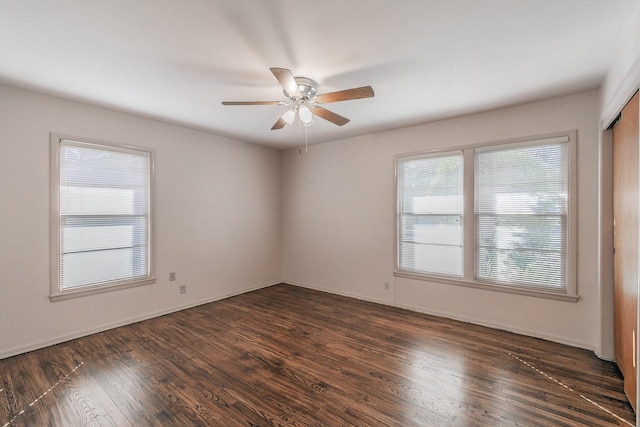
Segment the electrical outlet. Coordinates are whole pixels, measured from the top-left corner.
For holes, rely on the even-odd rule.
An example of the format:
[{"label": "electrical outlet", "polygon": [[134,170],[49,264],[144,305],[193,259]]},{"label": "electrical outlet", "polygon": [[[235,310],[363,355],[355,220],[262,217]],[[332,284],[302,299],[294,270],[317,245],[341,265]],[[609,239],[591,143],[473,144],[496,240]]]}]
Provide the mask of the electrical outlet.
[{"label": "electrical outlet", "polygon": [[384,288],[385,290],[389,290],[391,289],[390,284],[390,282],[389,281],[385,281],[384,284]]},{"label": "electrical outlet", "polygon": [[169,275],[169,281],[175,281],[176,279],[176,273],[174,272],[170,272]]},{"label": "electrical outlet", "polygon": [[185,294],[186,292],[186,285],[180,285],[180,294]]}]

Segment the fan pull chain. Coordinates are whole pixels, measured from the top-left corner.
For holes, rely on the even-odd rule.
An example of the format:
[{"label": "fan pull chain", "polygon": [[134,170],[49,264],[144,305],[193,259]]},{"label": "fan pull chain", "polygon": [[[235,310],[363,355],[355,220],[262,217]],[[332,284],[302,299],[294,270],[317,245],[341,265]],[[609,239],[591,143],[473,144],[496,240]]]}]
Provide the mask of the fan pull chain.
[{"label": "fan pull chain", "polygon": [[[299,126],[299,137],[301,140],[302,125],[302,121],[300,120],[298,120]],[[300,149],[299,148],[299,152],[300,156],[302,154],[302,150]]]},{"label": "fan pull chain", "polygon": [[[305,154],[308,153],[308,126],[304,126],[305,132]],[[302,121],[299,120],[299,135],[301,138],[301,134],[302,128],[303,126]],[[299,151],[299,155],[302,155],[302,150],[300,147]]]}]

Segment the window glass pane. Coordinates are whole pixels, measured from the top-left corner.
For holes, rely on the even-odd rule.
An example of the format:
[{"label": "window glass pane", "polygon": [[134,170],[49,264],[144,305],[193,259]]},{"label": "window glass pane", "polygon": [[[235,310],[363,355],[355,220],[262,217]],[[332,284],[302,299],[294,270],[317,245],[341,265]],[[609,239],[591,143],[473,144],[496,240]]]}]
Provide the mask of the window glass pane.
[{"label": "window glass pane", "polygon": [[477,249],[477,255],[479,270],[478,275],[483,278],[489,278],[495,282],[511,285],[519,285],[523,287],[544,289],[548,291],[563,291],[565,279],[563,268],[564,262],[562,254],[557,252],[553,253],[534,251],[504,250],[490,247],[482,247]]},{"label": "window glass pane", "polygon": [[77,185],[65,185],[60,188],[61,198],[61,213],[64,215],[98,215],[102,214],[119,215],[130,215],[134,213],[135,209],[135,193],[133,189],[117,188],[107,188],[86,186],[82,187]]},{"label": "window glass pane", "polygon": [[404,215],[401,220],[402,240],[406,242],[410,242],[422,244],[437,244],[451,246],[462,246],[462,227],[460,215]]},{"label": "window glass pane", "polygon": [[424,244],[417,244],[404,242],[402,246],[402,251],[400,255],[402,262],[402,269],[416,272],[441,274],[461,276],[462,254],[462,247]]},{"label": "window glass pane", "polygon": [[441,157],[432,157],[402,161],[400,168],[402,179],[401,185],[402,207],[402,213],[420,213],[424,214],[451,213],[461,214],[462,205],[462,152],[454,155],[445,155]]},{"label": "window glass pane", "polygon": [[104,284],[118,280],[125,280],[133,277],[146,275],[144,264],[147,254],[145,246],[136,248],[125,248],[88,252],[79,252],[63,254],[61,274],[62,280],[65,285],[64,289],[69,289],[99,284]]},{"label": "window glass pane", "polygon": [[398,265],[401,270],[462,276],[462,190],[463,176],[461,151],[436,156],[403,160],[399,162],[399,229]]},{"label": "window glass pane", "polygon": [[555,143],[544,145],[501,147],[493,149],[477,151],[475,156],[476,264],[476,279],[557,292],[566,292],[567,193],[568,184],[567,173],[567,143]]},{"label": "window glass pane", "polygon": [[95,218],[73,217],[69,218],[63,217],[61,228],[61,247],[62,253],[88,251],[145,245],[147,241],[147,217],[117,217],[113,218],[105,217]]},{"label": "window glass pane", "polygon": [[538,217],[497,216],[485,217],[480,216],[477,222],[479,270],[478,276],[495,280],[504,283],[517,283],[528,286],[556,288],[560,290],[564,289],[565,277],[562,259],[566,240],[566,230],[565,217],[560,216]]}]

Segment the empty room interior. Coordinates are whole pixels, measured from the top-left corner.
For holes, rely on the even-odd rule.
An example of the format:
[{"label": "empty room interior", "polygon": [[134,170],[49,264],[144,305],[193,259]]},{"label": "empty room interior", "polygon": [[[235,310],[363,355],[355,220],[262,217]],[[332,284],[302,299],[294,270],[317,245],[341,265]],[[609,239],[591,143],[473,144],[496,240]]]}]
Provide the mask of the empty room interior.
[{"label": "empty room interior", "polygon": [[637,426],[640,176],[639,171],[640,0],[436,0],[376,1],[122,0],[82,2],[74,0],[0,1],[0,422],[0,426]]}]

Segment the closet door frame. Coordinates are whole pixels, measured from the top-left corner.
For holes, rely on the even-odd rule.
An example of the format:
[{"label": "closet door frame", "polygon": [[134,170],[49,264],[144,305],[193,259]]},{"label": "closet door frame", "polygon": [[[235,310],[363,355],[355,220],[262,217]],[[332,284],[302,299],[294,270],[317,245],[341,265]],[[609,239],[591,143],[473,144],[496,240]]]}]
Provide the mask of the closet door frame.
[{"label": "closet door frame", "polygon": [[[614,349],[613,280],[613,199],[612,195],[613,183],[613,136],[612,127],[617,117],[628,102],[640,88],[640,60],[637,60],[618,87],[608,104],[601,111],[599,155],[598,187],[599,208],[599,257],[600,261],[598,278],[600,295],[599,302],[600,309],[598,319],[599,325],[598,332],[600,338],[596,340],[595,353],[600,357],[607,360],[614,360]],[[636,369],[636,384],[640,384],[640,369]],[[636,408],[640,408],[640,393],[636,393]],[[636,366],[638,366],[638,355],[640,347],[636,341]],[[636,321],[636,330],[640,332],[640,313]],[[638,307],[640,307],[640,288],[639,290]],[[637,237],[640,246],[640,232]]]}]

